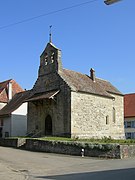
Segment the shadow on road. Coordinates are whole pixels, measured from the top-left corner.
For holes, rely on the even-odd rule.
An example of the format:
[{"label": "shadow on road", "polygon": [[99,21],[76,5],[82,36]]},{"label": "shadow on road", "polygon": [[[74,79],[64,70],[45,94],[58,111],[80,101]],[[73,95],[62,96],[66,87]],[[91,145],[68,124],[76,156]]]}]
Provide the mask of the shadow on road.
[{"label": "shadow on road", "polygon": [[131,180],[135,178],[135,168],[131,168],[129,169],[110,170],[106,171],[88,172],[84,173],[66,174],[62,175],[46,176],[38,176],[34,178],[37,178],[41,179],[56,180],[75,180],[73,179],[82,180]]}]

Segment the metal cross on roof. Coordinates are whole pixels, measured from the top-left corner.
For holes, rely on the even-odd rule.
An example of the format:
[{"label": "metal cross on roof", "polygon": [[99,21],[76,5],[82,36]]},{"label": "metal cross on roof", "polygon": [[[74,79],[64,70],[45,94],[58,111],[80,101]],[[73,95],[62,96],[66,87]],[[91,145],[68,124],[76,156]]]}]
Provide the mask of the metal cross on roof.
[{"label": "metal cross on roof", "polygon": [[50,25],[50,29],[49,40],[50,44],[52,41],[52,32],[51,31],[52,25]]}]

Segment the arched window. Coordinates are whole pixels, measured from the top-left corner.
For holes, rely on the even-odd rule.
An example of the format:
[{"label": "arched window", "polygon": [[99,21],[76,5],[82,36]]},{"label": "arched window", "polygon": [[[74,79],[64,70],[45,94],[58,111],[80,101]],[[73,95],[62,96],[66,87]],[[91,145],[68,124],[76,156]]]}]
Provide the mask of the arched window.
[{"label": "arched window", "polygon": [[52,135],[52,119],[50,115],[48,115],[45,120],[45,135],[50,136]]},{"label": "arched window", "polygon": [[113,121],[115,124],[116,120],[116,111],[114,107],[113,108]]},{"label": "arched window", "polygon": [[54,58],[55,54],[52,50],[51,55],[51,63],[54,63]]},{"label": "arched window", "polygon": [[46,66],[47,64],[48,66],[48,55],[49,54],[45,53],[44,61],[46,62],[44,62]]},{"label": "arched window", "polygon": [[109,123],[109,116],[107,114],[106,119],[106,125],[110,124]]}]

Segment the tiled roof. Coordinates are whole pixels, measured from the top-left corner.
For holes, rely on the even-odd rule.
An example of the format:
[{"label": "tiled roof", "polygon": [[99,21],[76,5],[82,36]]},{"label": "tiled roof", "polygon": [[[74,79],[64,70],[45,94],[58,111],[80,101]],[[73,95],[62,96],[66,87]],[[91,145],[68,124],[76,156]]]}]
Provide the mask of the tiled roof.
[{"label": "tiled roof", "polygon": [[0,116],[2,116],[9,115],[19,107],[20,107],[25,100],[30,97],[30,93],[32,92],[29,91],[22,91],[24,92],[16,93],[13,98],[9,101],[9,103],[0,110]]},{"label": "tiled roof", "polygon": [[102,88],[103,89],[108,92],[114,94],[120,95],[124,96],[121,92],[108,81],[100,79],[97,78],[96,80],[97,82]]},{"label": "tiled roof", "polygon": [[0,102],[8,103],[6,102],[8,102],[8,85],[10,81],[12,84],[12,96],[13,96],[17,93],[23,91],[23,89],[13,80],[12,79],[2,82],[0,82]]},{"label": "tiled roof", "polygon": [[135,93],[131,94],[126,94],[124,97],[124,115],[125,119],[127,117],[135,117]]},{"label": "tiled roof", "polygon": [[77,91],[88,93],[94,94],[111,98],[114,98],[109,94],[112,93],[116,93],[114,94],[122,95],[122,93],[115,88],[110,82],[96,78],[95,82],[87,75],[83,74],[73,71],[65,69],[63,69],[61,73],[62,78],[64,79],[66,83],[70,86],[72,90]]},{"label": "tiled roof", "polygon": [[31,98],[26,99],[26,102],[35,101],[43,99],[51,99],[52,98],[59,93],[59,90],[54,90],[56,91],[52,91],[40,93],[35,94],[31,96],[29,97]]}]

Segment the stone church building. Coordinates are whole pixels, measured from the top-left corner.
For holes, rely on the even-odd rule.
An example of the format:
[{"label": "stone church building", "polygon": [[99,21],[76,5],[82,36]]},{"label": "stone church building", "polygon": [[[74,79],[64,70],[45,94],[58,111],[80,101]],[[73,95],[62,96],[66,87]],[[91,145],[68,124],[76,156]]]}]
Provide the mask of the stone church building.
[{"label": "stone church building", "polygon": [[97,138],[110,137],[116,139],[120,139],[125,138],[124,133],[124,124],[123,101],[123,94],[109,82],[95,77],[95,72],[92,68],[89,75],[82,74],[71,70],[64,69],[62,65],[61,58],[61,50],[56,47],[50,42],[49,42],[40,57],[40,64],[38,72],[38,77],[31,91],[32,93],[28,100],[28,134],[33,132],[41,136],[62,136],[80,138]]}]

